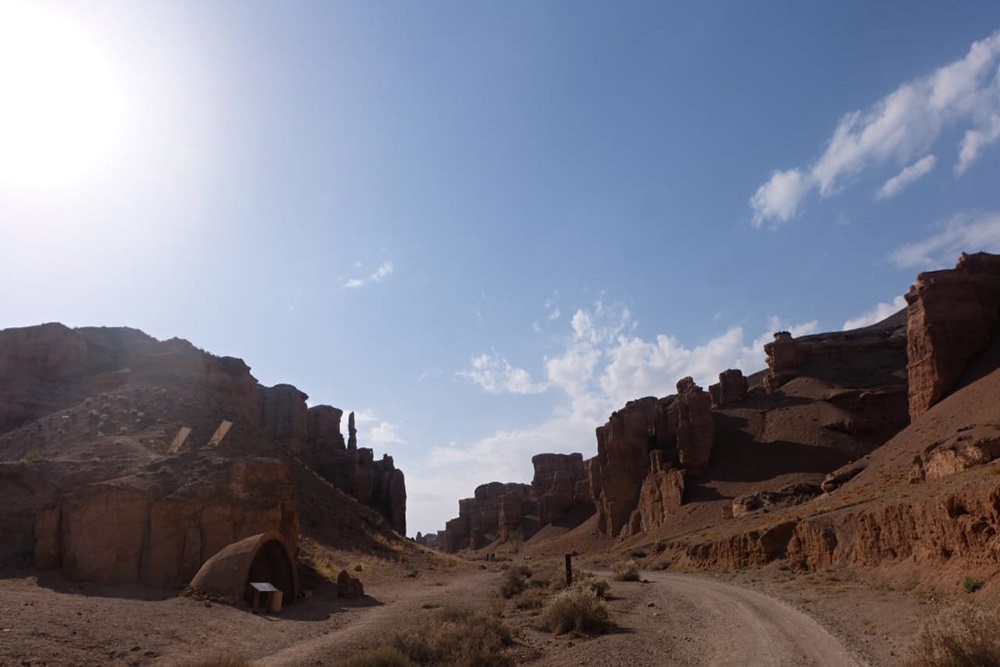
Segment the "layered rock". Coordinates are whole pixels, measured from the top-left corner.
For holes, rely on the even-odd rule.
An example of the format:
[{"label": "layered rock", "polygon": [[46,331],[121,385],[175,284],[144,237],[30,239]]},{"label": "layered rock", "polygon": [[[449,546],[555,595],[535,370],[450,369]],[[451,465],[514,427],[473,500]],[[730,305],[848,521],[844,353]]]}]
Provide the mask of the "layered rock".
[{"label": "layered rock", "polygon": [[187,582],[207,559],[229,544],[257,533],[279,531],[294,553],[298,545],[299,530],[294,491],[288,467],[280,461],[255,458],[240,458],[224,462],[208,473],[178,489],[160,486],[156,481],[134,476],[77,488],[37,515],[35,534],[35,564],[41,569],[59,569],[73,578],[109,583],[142,582],[155,587],[178,587]]},{"label": "layered rock", "polygon": [[963,253],[955,269],[921,273],[906,295],[909,335],[907,347],[909,382],[910,418],[914,419],[923,414],[953,388],[972,359],[986,348],[996,335],[1000,324],[1000,256],[983,253],[969,255]]},{"label": "layered rock", "polygon": [[788,332],[775,332],[773,341],[764,346],[768,369],[763,381],[766,393],[773,393],[792,379],[803,375],[860,388],[894,386],[902,381],[897,377],[899,361],[905,354],[907,343],[907,325],[905,315],[902,311],[881,322],[864,328],[846,331],[817,334],[795,338]]}]

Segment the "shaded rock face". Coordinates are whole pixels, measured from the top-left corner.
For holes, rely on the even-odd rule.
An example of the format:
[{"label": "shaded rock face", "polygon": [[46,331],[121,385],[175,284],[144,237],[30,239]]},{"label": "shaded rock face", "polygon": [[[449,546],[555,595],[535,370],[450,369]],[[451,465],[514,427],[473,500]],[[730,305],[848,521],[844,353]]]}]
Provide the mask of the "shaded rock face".
[{"label": "shaded rock face", "polygon": [[298,543],[299,529],[291,475],[285,463],[271,459],[239,458],[227,462],[179,489],[161,488],[156,482],[134,477],[80,487],[37,515],[35,534],[35,564],[41,569],[60,569],[72,578],[109,583],[141,582],[154,587],[179,587],[188,581],[206,560],[230,543],[262,532],[279,531],[294,553]]},{"label": "shaded rock face", "polygon": [[712,407],[717,408],[743,401],[747,398],[749,387],[748,380],[739,369],[729,369],[720,373],[718,383],[709,386]]},{"label": "shaded rock face", "polygon": [[[677,382],[678,394],[659,399],[649,397],[630,402],[622,409],[612,414],[608,422],[597,429],[598,455],[585,468],[598,516],[598,528],[610,536],[628,537],[648,526],[659,526],[665,514],[654,517],[654,507],[666,512],[677,510],[683,497],[683,477],[702,475],[710,463],[715,440],[715,432],[710,396],[689,377]],[[646,484],[649,474],[655,477]],[[643,500],[644,487],[648,496]]]},{"label": "shaded rock face", "polygon": [[910,414],[911,420],[923,414],[953,388],[972,359],[987,347],[1000,328],[1000,256],[983,253],[968,255],[963,253],[955,269],[921,273],[906,295],[909,333],[907,348],[908,358]]},{"label": "shaded rock face", "polygon": [[673,468],[664,460],[663,451],[657,450],[650,453],[650,471],[643,481],[638,508],[638,517],[639,529],[644,532],[648,532],[661,526],[667,517],[677,511],[683,503],[685,483],[684,472]]},{"label": "shaded rock face", "polygon": [[[273,521],[257,510],[250,490],[248,517],[238,518],[233,500],[221,498],[216,505],[232,515],[214,519],[212,513],[184,494],[190,473],[174,464],[197,465],[189,456],[199,449],[221,459],[240,460],[250,455],[285,458],[309,468],[381,514],[400,534],[406,531],[406,478],[389,456],[377,461],[369,448],[348,451],[339,429],[343,412],[331,406],[307,407],[305,394],[291,385],[261,386],[241,359],[211,355],[180,339],[160,341],[132,328],[70,328],[57,324],[0,331],[0,461],[16,462],[32,447],[39,463],[20,473],[0,476],[0,487],[18,495],[12,511],[0,513],[0,535],[16,537],[14,547],[0,549],[0,562],[20,562],[29,557],[36,530],[49,537],[35,545],[40,562],[57,564],[79,578],[132,580],[171,586],[180,572],[190,576],[218,542],[207,530],[227,544],[245,532],[269,529]],[[144,524],[155,533],[176,507],[198,515],[203,524],[183,527],[170,539],[157,539],[136,551],[137,532],[98,529],[90,513],[110,511],[108,523]],[[108,553],[122,553],[129,566],[110,575],[90,556],[105,539]],[[160,464],[174,469],[175,479],[155,483],[149,491],[127,474],[141,469],[147,479]],[[211,448],[206,443],[222,418],[233,423],[224,444]],[[179,453],[168,450],[181,425],[194,430]],[[119,513],[115,494],[132,499]],[[116,466],[96,461],[114,455]],[[198,493],[217,496],[208,486]],[[141,561],[139,574],[133,573],[137,557]]]},{"label": "shaded rock face", "polygon": [[834,380],[839,384],[861,388],[893,386],[902,383],[896,372],[907,345],[907,327],[905,315],[901,312],[877,324],[855,330],[817,334],[795,338],[788,332],[774,333],[774,340],[764,346],[769,371],[764,378],[764,386],[767,393],[773,393],[793,378],[806,375],[823,380]]},{"label": "shaded rock face", "polygon": [[688,377],[678,381],[678,396],[675,402],[677,409],[677,425],[676,438],[679,463],[690,475],[699,476],[705,472],[710,462],[715,440],[715,432],[711,409],[711,397],[695,384],[692,378]]},{"label": "shaded rock face", "polygon": [[796,505],[806,502],[819,495],[823,490],[819,485],[804,483],[798,483],[785,486],[775,491],[764,490],[738,497],[733,501],[732,510],[733,517],[738,518],[756,511],[768,511],[774,508]]}]

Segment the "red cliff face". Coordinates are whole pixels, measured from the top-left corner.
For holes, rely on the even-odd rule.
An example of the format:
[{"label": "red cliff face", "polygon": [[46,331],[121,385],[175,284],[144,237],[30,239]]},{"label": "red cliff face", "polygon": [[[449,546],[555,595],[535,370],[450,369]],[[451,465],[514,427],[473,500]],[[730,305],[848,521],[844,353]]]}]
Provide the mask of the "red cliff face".
[{"label": "red cliff face", "polygon": [[985,349],[997,333],[1000,320],[1000,256],[982,253],[972,255],[962,254],[955,269],[921,273],[906,295],[909,335],[907,347],[911,420],[923,414],[953,388],[971,359]]},{"label": "red cliff face", "polygon": [[658,511],[668,512],[679,507],[682,500],[685,475],[697,476],[703,474],[710,463],[715,441],[715,432],[710,397],[688,377],[677,382],[678,394],[659,399],[649,397],[629,402],[623,409],[613,413],[607,423],[597,429],[598,453],[586,466],[597,515],[599,529],[608,535],[626,537],[662,522],[662,516],[655,516]]}]

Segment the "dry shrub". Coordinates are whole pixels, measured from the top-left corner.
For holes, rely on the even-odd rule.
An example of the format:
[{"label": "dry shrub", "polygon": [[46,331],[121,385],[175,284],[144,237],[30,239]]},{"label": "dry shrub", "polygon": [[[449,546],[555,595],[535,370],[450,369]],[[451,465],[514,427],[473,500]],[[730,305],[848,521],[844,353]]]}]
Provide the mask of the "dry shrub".
[{"label": "dry shrub", "polygon": [[344,661],[337,663],[337,667],[414,667],[414,663],[395,646],[383,646],[356,655]]},{"label": "dry shrub", "polygon": [[215,657],[187,664],[186,667],[250,667],[249,661],[242,657],[238,656],[217,656]]},{"label": "dry shrub", "polygon": [[639,565],[633,560],[629,559],[615,564],[612,568],[612,578],[617,581],[639,581]]},{"label": "dry shrub", "polygon": [[504,649],[512,644],[513,638],[510,630],[498,616],[489,614],[481,610],[473,610],[456,607],[450,607],[440,611],[431,627],[397,634],[393,643],[396,650],[414,663],[421,665],[449,665],[457,667],[506,667],[512,663]]},{"label": "dry shrub", "polygon": [[526,566],[520,566],[507,568],[502,574],[498,589],[499,594],[505,599],[509,599],[522,593],[528,586],[528,578],[532,576],[532,570]]},{"label": "dry shrub", "polygon": [[593,589],[585,585],[577,584],[556,595],[546,607],[542,615],[541,622],[544,628],[557,634],[571,632],[587,634],[601,632],[610,626],[609,614],[606,604]]},{"label": "dry shrub", "polygon": [[906,667],[1000,667],[1000,634],[991,630],[994,626],[998,609],[995,605],[990,608],[965,602],[931,618],[924,625],[909,648],[909,655],[905,663]]}]

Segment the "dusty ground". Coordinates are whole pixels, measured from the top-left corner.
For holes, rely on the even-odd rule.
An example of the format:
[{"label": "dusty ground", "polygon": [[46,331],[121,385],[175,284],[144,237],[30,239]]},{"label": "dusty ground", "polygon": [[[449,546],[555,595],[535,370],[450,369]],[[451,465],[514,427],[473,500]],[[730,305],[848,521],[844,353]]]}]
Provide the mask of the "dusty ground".
[{"label": "dusty ground", "polygon": [[[494,592],[500,574],[493,564],[490,570],[462,567],[415,572],[415,576],[374,576],[367,584],[368,598],[354,603],[337,599],[330,587],[318,589],[310,598],[273,617],[252,614],[244,609],[198,601],[142,587],[115,588],[76,584],[55,575],[12,575],[0,580],[0,665],[179,666],[219,655],[239,655],[260,666],[337,665],[340,660],[363,649],[377,646],[398,630],[420,627],[437,608],[456,605],[483,606],[498,605]],[[661,572],[642,572],[647,582],[613,582],[610,606],[617,630],[594,638],[556,637],[533,628],[537,611],[520,611],[507,604],[505,618],[516,630],[516,662],[544,667],[579,665],[777,666],[886,667],[896,664],[921,620],[961,592],[873,585],[843,572],[796,574],[774,567],[724,577]]]}]

